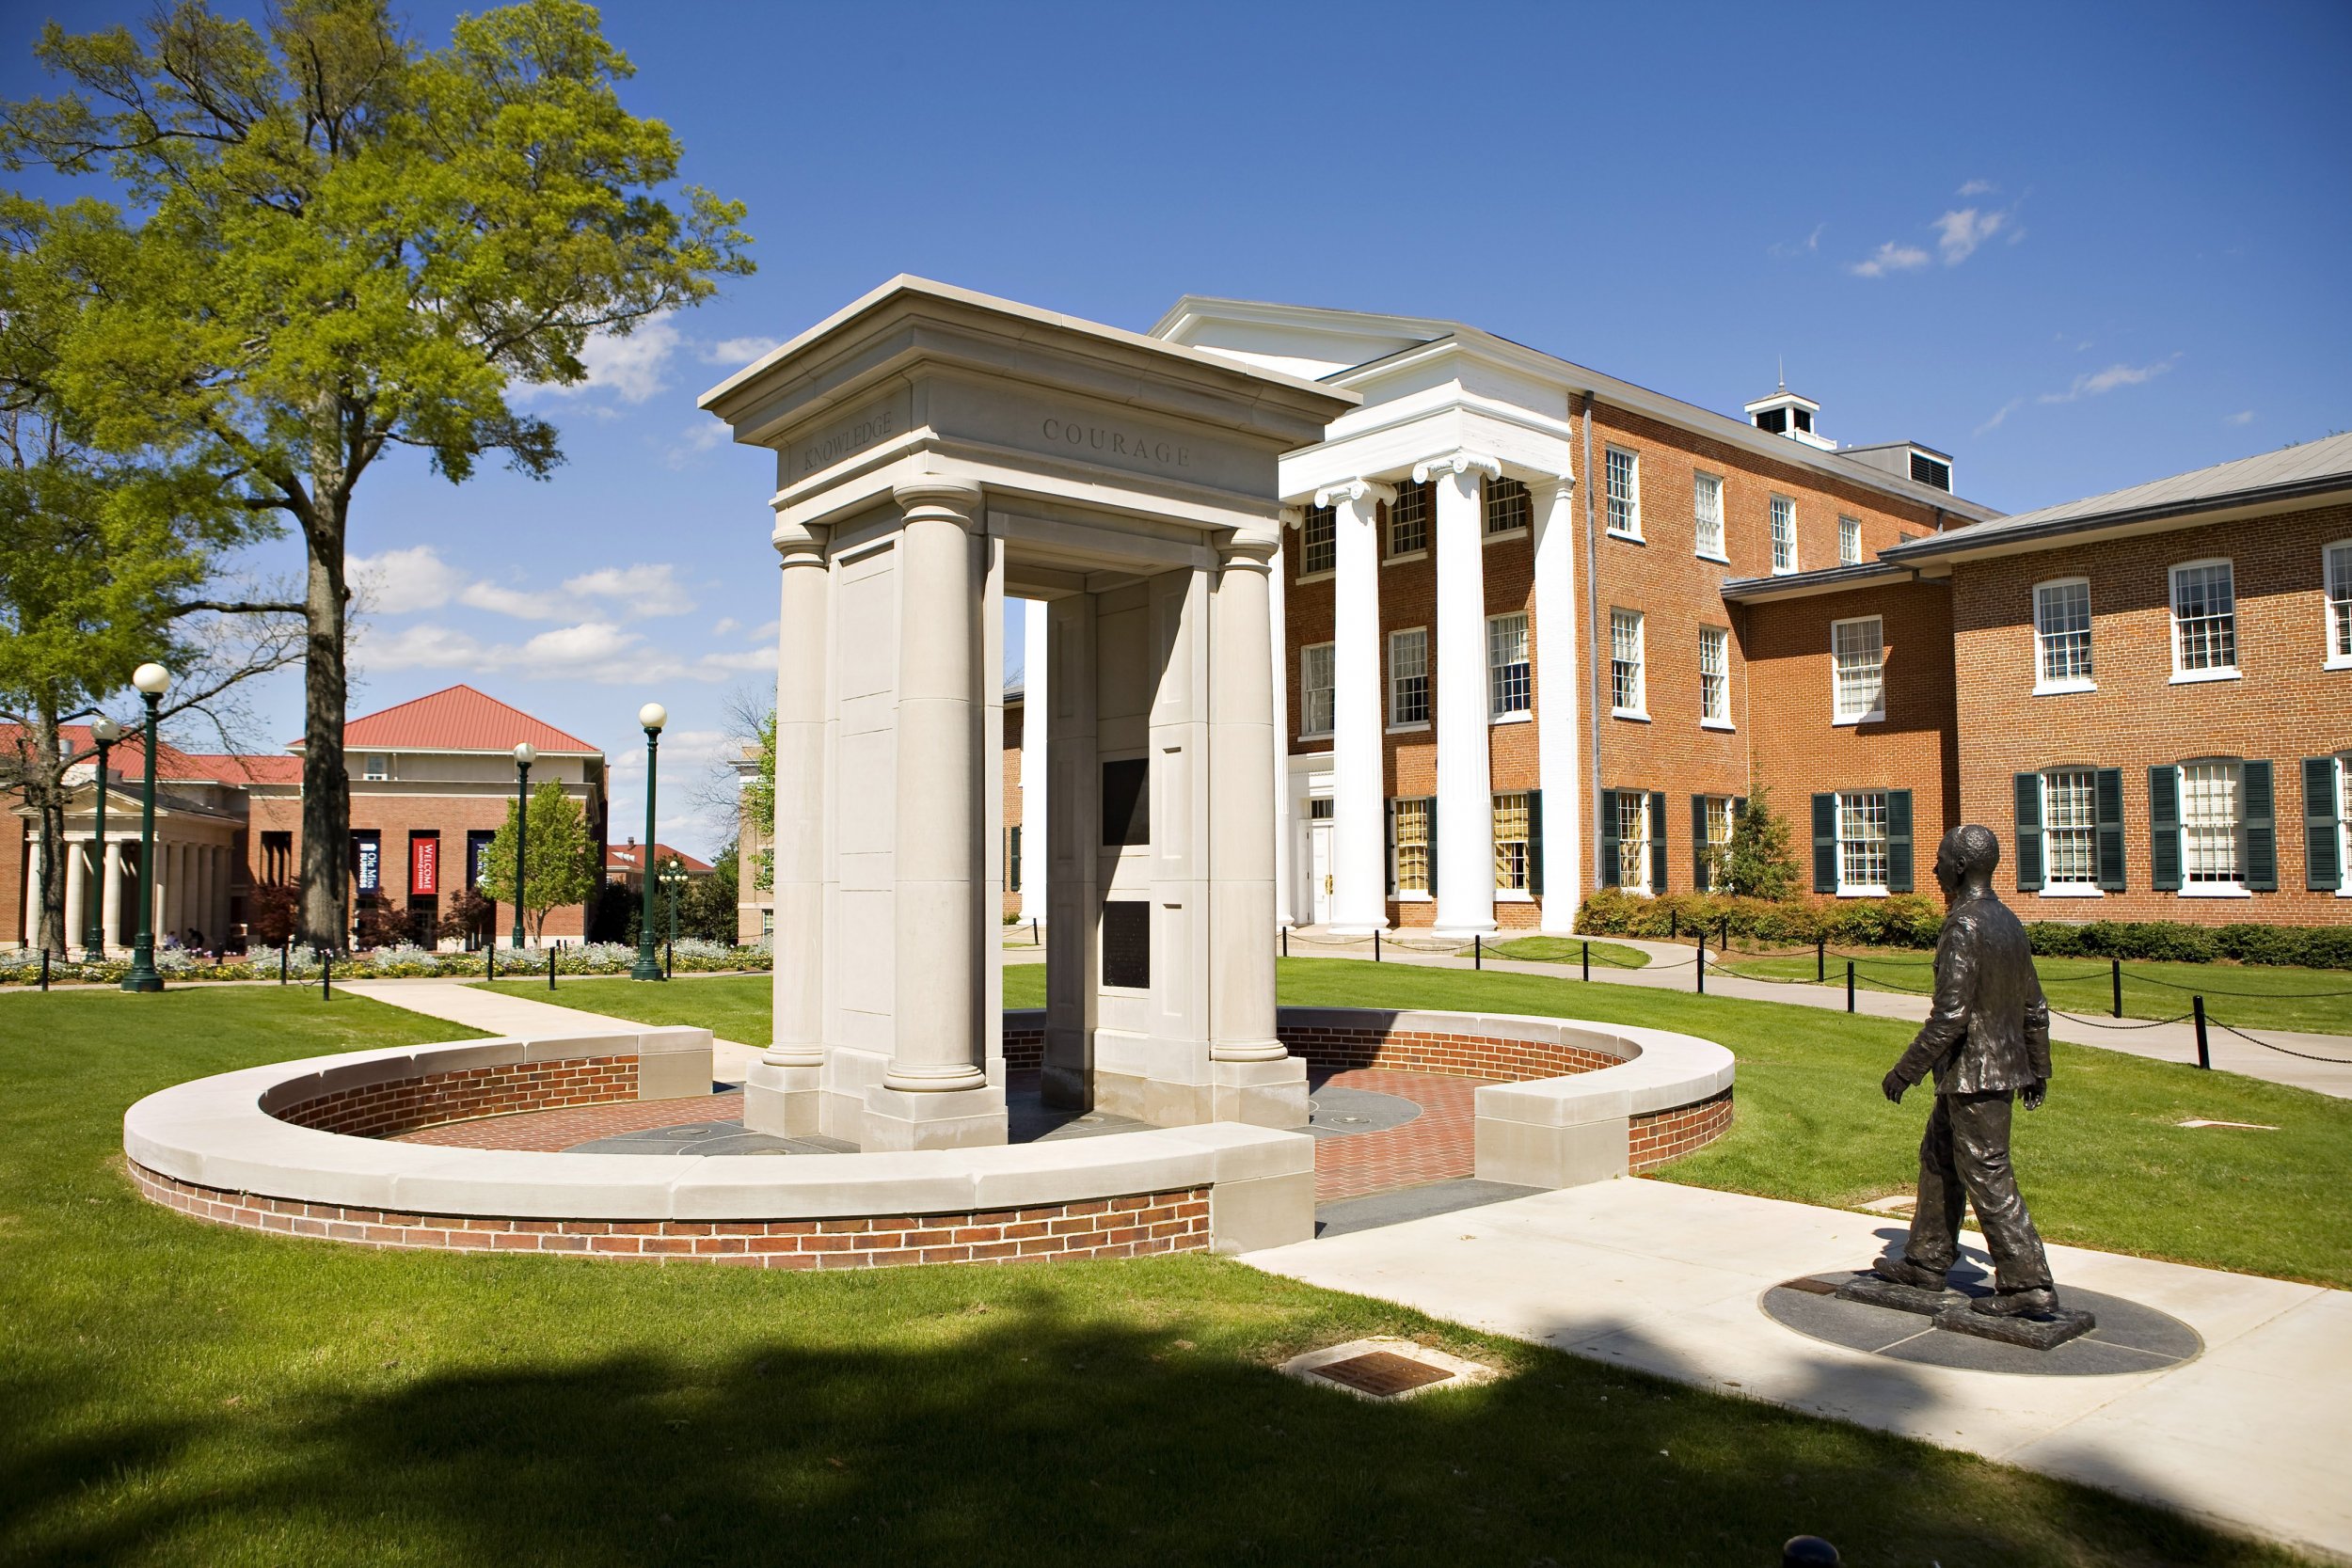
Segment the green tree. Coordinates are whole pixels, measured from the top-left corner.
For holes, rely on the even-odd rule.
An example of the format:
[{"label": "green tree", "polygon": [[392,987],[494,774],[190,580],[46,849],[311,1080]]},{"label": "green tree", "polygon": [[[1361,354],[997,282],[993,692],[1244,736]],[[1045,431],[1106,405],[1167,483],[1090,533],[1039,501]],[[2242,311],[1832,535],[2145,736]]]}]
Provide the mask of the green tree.
[{"label": "green tree", "polygon": [[[552,909],[582,903],[596,891],[600,874],[596,847],[580,806],[556,781],[546,781],[535,787],[531,796],[524,852],[525,883],[521,904],[534,937],[543,938],[546,917]],[[508,802],[506,819],[483,853],[479,887],[484,895],[501,903],[513,904],[517,814],[516,802]]]},{"label": "green tree", "polygon": [[1728,842],[1709,853],[1709,888],[1729,895],[1776,900],[1792,896],[1801,883],[1787,820],[1772,810],[1770,787],[1758,786],[1748,800],[1744,810],[1735,816]]},{"label": "green tree", "polygon": [[580,383],[586,342],[708,297],[720,277],[748,274],[741,207],[688,185],[675,208],[659,193],[675,181],[681,151],[666,125],[627,113],[616,90],[633,69],[579,0],[534,0],[459,19],[448,48],[427,50],[404,34],[387,0],[282,0],[259,27],[216,14],[204,0],[178,0],[142,24],[75,35],[51,22],[35,51],[67,91],[0,107],[0,156],[72,174],[111,174],[139,214],[136,285],[104,296],[101,325],[67,366],[73,400],[92,411],[97,439],[118,449],[188,442],[246,509],[289,522],[306,545],[306,583],[299,601],[245,609],[297,610],[306,621],[302,874],[305,939],[340,947],[348,881],[349,795],[344,752],[347,524],[358,485],[389,448],[416,448],[454,483],[490,453],[538,479],[562,461],[555,427],[509,403],[515,383]]},{"label": "green tree", "polygon": [[[775,781],[777,758],[777,710],[771,705],[755,726],[755,770],[741,780],[739,796],[739,830],[746,829],[755,833],[761,846],[752,860],[753,888],[765,891],[773,885],[773,828],[775,817]],[[728,854],[735,855],[738,846],[730,846]]]},{"label": "green tree", "polygon": [[712,862],[712,874],[693,879],[681,901],[680,934],[732,944],[738,940],[739,927],[739,845],[730,842]]}]

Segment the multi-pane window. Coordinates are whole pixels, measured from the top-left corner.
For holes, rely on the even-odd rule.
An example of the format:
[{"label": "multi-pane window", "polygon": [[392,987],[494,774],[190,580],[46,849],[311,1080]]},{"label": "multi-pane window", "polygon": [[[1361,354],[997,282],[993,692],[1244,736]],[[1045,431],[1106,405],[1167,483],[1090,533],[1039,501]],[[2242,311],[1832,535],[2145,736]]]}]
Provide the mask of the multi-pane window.
[{"label": "multi-pane window", "polygon": [[1307,511],[1301,530],[1300,575],[1307,576],[1334,571],[1336,562],[1336,512],[1332,507],[1313,507]]},{"label": "multi-pane window", "polygon": [[1836,797],[1839,891],[1851,893],[1884,893],[1888,873],[1888,796],[1883,792],[1838,793]]},{"label": "multi-pane window", "polygon": [[1841,566],[1858,564],[1862,562],[1861,525],[1859,518],[1851,516],[1840,516],[1838,520],[1839,558]]},{"label": "multi-pane window", "polygon": [[1883,717],[1883,623],[1879,616],[1833,622],[1834,720],[1837,722],[1855,722]]},{"label": "multi-pane window", "polygon": [[1401,799],[1392,801],[1393,818],[1392,828],[1395,882],[1399,894],[1427,895],[1432,891],[1431,854],[1433,800],[1427,797]]},{"label": "multi-pane window", "polygon": [[2328,546],[2325,555],[2325,589],[2327,600],[2328,659],[2330,664],[2352,662],[2352,540]]},{"label": "multi-pane window", "polygon": [[1329,735],[1332,731],[1335,706],[1334,689],[1334,643],[1302,646],[1300,656],[1301,712],[1301,734],[1307,736]]},{"label": "multi-pane window", "polygon": [[1770,499],[1770,523],[1772,556],[1772,570],[1775,573],[1791,573],[1799,570],[1794,501],[1789,498],[1774,496]]},{"label": "multi-pane window", "polygon": [[1523,792],[1499,793],[1493,797],[1492,828],[1494,849],[1495,886],[1498,891],[1525,893],[1530,887],[1530,796]]},{"label": "multi-pane window", "polygon": [[1728,672],[1728,629],[1721,627],[1702,626],[1699,630],[1699,660],[1702,698],[1701,716],[1704,722],[1728,724],[1731,721]]},{"label": "multi-pane window", "polygon": [[2177,566],[2170,571],[2176,673],[2233,671],[2236,666],[2233,563],[2221,561]]},{"label": "multi-pane window", "polygon": [[367,754],[364,761],[363,779],[370,781],[388,781],[390,776],[389,757],[385,754]]},{"label": "multi-pane window", "polygon": [[1639,537],[1641,530],[1636,453],[1610,447],[1606,452],[1607,527],[1610,531]]},{"label": "multi-pane window", "polygon": [[1425,724],[1429,721],[1430,706],[1426,629],[1418,627],[1392,632],[1389,639],[1389,722],[1393,725]]},{"label": "multi-pane window", "polygon": [[1532,498],[1525,483],[1515,479],[1489,477],[1484,485],[1484,532],[1487,537],[1529,529],[1532,522]]},{"label": "multi-pane window", "polygon": [[1645,893],[1649,892],[1649,817],[1647,797],[1637,791],[1620,791],[1615,798],[1618,836],[1618,865],[1620,885],[1630,892]]},{"label": "multi-pane window", "polygon": [[1720,855],[1729,845],[1733,825],[1733,802],[1731,797],[1705,797],[1705,825],[1706,844],[1710,855]]},{"label": "multi-pane window", "polygon": [[1694,502],[1695,546],[1697,554],[1722,559],[1725,554],[1722,509],[1724,481],[1718,476],[1701,473],[1694,478]]},{"label": "multi-pane window", "polygon": [[1613,609],[1610,615],[1612,653],[1610,657],[1613,709],[1620,714],[1645,714],[1644,615],[1638,611]]},{"label": "multi-pane window", "polygon": [[2094,770],[2066,769],[2047,772],[2042,779],[2042,838],[2045,861],[2044,890],[2095,888],[2098,884]]},{"label": "multi-pane window", "polygon": [[1433,486],[1427,483],[1404,483],[1397,487],[1396,496],[1390,507],[1389,553],[1391,558],[1425,551],[1428,546],[1429,529],[1433,504]]},{"label": "multi-pane window", "polygon": [[2069,579],[2038,585],[2034,592],[2038,684],[2046,687],[2087,685],[2092,680],[2091,622],[2088,579]]},{"label": "multi-pane window", "polygon": [[2234,886],[2241,880],[2239,843],[2239,767],[2231,761],[2184,764],[2181,768],[2181,816],[2184,883],[2189,886]]},{"label": "multi-pane window", "polygon": [[1489,673],[1490,716],[1498,718],[1532,710],[1532,670],[1530,661],[1528,617],[1523,611],[1490,617],[1486,623]]}]

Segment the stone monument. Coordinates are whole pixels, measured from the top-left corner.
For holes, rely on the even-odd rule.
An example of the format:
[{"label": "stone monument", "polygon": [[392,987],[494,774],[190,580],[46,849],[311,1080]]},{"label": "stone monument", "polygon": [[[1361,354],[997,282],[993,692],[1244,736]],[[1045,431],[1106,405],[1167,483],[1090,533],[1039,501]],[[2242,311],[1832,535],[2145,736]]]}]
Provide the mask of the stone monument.
[{"label": "stone monument", "polygon": [[[1944,835],[1933,870],[1949,906],[1934,958],[1935,986],[1930,1017],[1881,1085],[1888,1101],[1899,1103],[1906,1090],[1933,1073],[1936,1099],[1921,1146],[1917,1201],[1906,1247],[1837,1291],[1842,1298],[1931,1314],[1939,1327],[2048,1350],[2096,1326],[2091,1314],[2059,1307],[2042,1242],[2018,1189],[2010,1157],[2011,1117],[2018,1098],[2030,1112],[2042,1102],[2051,1074],[2047,1008],[2022,925],[1993,893],[1991,878],[1999,857],[1997,839],[1987,828],[1967,824]],[[1972,1298],[1949,1287],[1964,1208],[1973,1204],[1994,1265],[1994,1293]]]},{"label": "stone monument", "polygon": [[774,854],[774,1037],[746,1089],[746,1125],[764,1132],[835,1136],[874,1151],[1004,1143],[1007,1135],[1000,974],[1002,617],[1005,597],[1047,600],[1047,702],[1025,721],[1046,727],[1049,994],[1042,1076],[1048,1101],[1172,1126],[1223,1119],[1295,1128],[1307,1121],[1305,1069],[1276,1038],[1273,649],[1269,576],[1279,539],[1278,457],[1316,441],[1356,395],[1137,335],[920,279],[898,277],[768,355],[700,400],[742,442],[778,454],[772,540],[782,558]]}]

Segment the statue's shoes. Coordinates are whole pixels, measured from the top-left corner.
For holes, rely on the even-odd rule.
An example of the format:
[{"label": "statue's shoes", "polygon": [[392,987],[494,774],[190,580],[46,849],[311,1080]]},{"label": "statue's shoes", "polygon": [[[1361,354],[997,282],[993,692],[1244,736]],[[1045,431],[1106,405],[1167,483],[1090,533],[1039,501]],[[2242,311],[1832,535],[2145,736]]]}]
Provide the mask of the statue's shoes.
[{"label": "statue's shoes", "polygon": [[2058,1308],[2056,1291],[2046,1286],[1999,1293],[1977,1299],[1971,1303],[1972,1311],[1990,1316],[2042,1317],[2055,1314]]},{"label": "statue's shoes", "polygon": [[1904,1258],[1889,1257],[1881,1259],[1873,1265],[1872,1274],[1882,1279],[1920,1290],[1942,1291],[1947,1288],[1947,1271],[1931,1268],[1914,1263]]}]

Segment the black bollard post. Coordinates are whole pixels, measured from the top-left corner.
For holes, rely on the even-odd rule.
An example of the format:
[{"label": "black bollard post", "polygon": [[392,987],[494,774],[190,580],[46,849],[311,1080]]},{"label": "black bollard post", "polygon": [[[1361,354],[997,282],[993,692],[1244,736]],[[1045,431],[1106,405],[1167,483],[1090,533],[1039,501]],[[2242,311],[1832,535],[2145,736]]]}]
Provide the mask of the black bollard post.
[{"label": "black bollard post", "polygon": [[1855,1012],[1855,973],[1853,960],[1849,959],[1846,966],[1846,1009],[1850,1014]]},{"label": "black bollard post", "polygon": [[2198,1062],[2201,1069],[2211,1070],[2204,999],[2201,995],[2192,995],[2192,1005]]},{"label": "black bollard post", "polygon": [[1705,972],[1707,959],[1702,929],[1700,939],[1694,950],[1694,979],[1696,994],[1705,995]]},{"label": "black bollard post", "polygon": [[1032,923],[1032,946],[1041,945],[1041,940],[1039,929],[1039,921],[1033,916]]},{"label": "black bollard post", "polygon": [[556,989],[556,957],[554,948],[548,948],[548,988],[552,993]]},{"label": "black bollard post", "polygon": [[1376,963],[1380,961],[1380,930],[1376,928],[1372,932],[1374,955],[1374,961]]},{"label": "black bollard post", "polygon": [[1817,937],[1817,984],[1825,982],[1826,977],[1825,959],[1825,938]]},{"label": "black bollard post", "polygon": [[41,950],[40,960],[40,990],[43,992],[48,992],[50,986],[51,952],[45,947]]},{"label": "black bollard post", "polygon": [[495,934],[492,939],[485,946],[485,981],[495,983],[495,954],[496,948]]},{"label": "black bollard post", "polygon": [[1840,1558],[1835,1546],[1823,1539],[1809,1534],[1790,1539],[1784,1546],[1782,1568],[1838,1568]]},{"label": "black bollard post", "polygon": [[675,938],[665,942],[665,980],[675,978]]},{"label": "black bollard post", "polygon": [[1280,956],[1285,959],[1289,958],[1288,942],[1290,927],[1286,926],[1281,928],[1280,935]]},{"label": "black bollard post", "polygon": [[1670,923],[1669,941],[1678,941],[1678,911],[1670,910]]},{"label": "black bollard post", "polygon": [[1724,916],[1720,923],[1718,950],[1720,955],[1727,956],[1728,948],[1728,916]]},{"label": "black bollard post", "polygon": [[1584,940],[1581,943],[1581,979],[1588,983],[1590,979],[1590,940]]},{"label": "black bollard post", "polygon": [[2120,960],[2120,957],[2111,958],[2112,1016],[2120,1020],[2123,1016],[2122,982]]},{"label": "black bollard post", "polygon": [[1474,932],[1473,939],[1473,964],[1474,970],[1483,970],[1483,949],[1480,936]]},{"label": "black bollard post", "polygon": [[331,950],[321,948],[320,953],[322,960],[322,1001],[331,1000],[331,968],[332,957]]},{"label": "black bollard post", "polygon": [[280,987],[288,984],[290,977],[290,961],[291,935],[281,942]]}]

